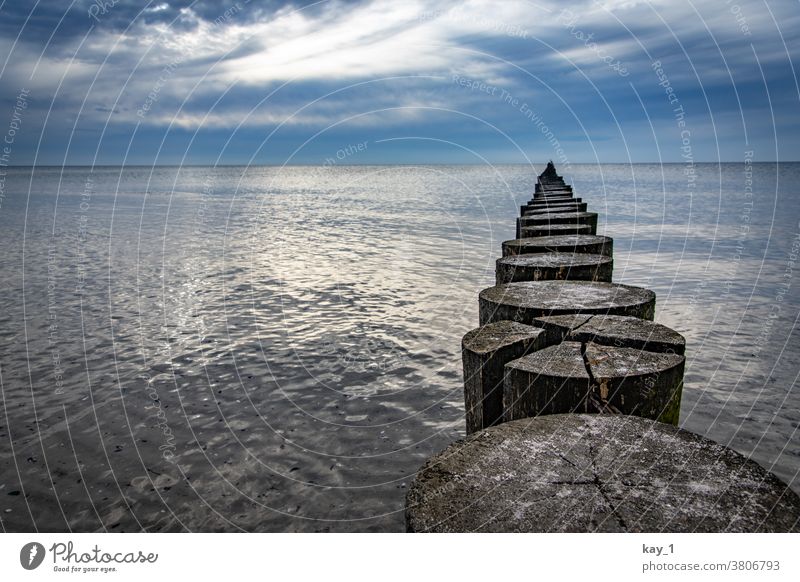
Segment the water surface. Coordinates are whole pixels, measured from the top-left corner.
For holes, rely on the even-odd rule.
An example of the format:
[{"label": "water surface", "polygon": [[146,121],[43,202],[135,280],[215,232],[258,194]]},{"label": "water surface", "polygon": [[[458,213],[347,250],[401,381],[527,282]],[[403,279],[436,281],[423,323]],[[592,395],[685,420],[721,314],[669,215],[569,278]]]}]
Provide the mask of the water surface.
[{"label": "water surface", "polygon": [[[519,205],[530,197],[538,170],[523,166],[334,167],[26,168],[8,169],[0,213],[0,241],[4,249],[0,276],[0,372],[3,410],[0,416],[0,517],[4,530],[149,531],[401,531],[405,488],[426,457],[463,435],[460,338],[477,324],[477,293],[492,283],[501,241],[512,238]],[[687,371],[680,425],[742,451],[800,490],[800,395],[795,387],[800,366],[800,283],[794,280],[800,232],[800,164],[753,164],[751,192],[745,164],[699,165],[691,181],[681,165],[580,165],[559,169],[600,218],[599,232],[615,238],[615,281],[649,287],[657,293],[657,319],[687,337]]]}]

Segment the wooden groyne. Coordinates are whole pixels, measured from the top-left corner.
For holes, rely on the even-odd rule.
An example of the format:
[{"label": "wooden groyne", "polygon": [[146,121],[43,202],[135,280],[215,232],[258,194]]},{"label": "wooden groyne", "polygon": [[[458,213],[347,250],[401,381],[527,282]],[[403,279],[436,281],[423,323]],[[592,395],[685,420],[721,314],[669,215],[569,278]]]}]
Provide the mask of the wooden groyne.
[{"label": "wooden groyne", "polygon": [[520,207],[516,239],[502,243],[502,256],[496,263],[496,285],[479,292],[479,327],[467,333],[462,340],[467,438],[428,460],[409,490],[406,509],[408,531],[797,531],[800,526],[800,498],[772,474],[733,451],[677,427],[683,386],[685,341],[679,332],[654,322],[656,295],[648,289],[613,283],[613,239],[597,235],[597,216],[559,175],[551,162],[538,178],[532,200]]}]

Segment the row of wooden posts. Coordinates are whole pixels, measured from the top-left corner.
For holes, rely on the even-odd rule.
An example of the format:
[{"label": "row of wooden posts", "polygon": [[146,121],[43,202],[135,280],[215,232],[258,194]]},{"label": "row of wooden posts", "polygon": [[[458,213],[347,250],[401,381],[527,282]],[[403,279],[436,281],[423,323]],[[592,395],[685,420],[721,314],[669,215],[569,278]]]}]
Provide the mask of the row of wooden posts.
[{"label": "row of wooden posts", "polygon": [[480,327],[467,333],[462,341],[467,434],[506,421],[545,414],[581,412],[614,412],[641,416],[674,424],[678,422],[684,371],[684,338],[677,332],[654,322],[655,294],[645,289],[611,283],[613,267],[613,239],[597,235],[597,213],[587,211],[587,203],[573,196],[573,192],[551,165],[538,179],[532,201],[522,206],[517,223],[517,239],[502,243],[503,257],[496,261],[496,286],[481,291],[479,299]]},{"label": "row of wooden posts", "polygon": [[735,451],[677,427],[683,387],[685,340],[679,332],[654,322],[656,294],[643,288],[613,283],[613,239],[597,234],[597,213],[587,211],[587,205],[557,173],[552,161],[538,178],[532,200],[521,206],[516,239],[504,242],[496,267],[496,285],[479,292],[479,327],[467,333],[462,341],[467,439],[454,443],[428,460],[415,477],[406,497],[406,525],[409,532],[538,532],[571,531],[637,532],[800,531],[800,498],[777,477]]}]

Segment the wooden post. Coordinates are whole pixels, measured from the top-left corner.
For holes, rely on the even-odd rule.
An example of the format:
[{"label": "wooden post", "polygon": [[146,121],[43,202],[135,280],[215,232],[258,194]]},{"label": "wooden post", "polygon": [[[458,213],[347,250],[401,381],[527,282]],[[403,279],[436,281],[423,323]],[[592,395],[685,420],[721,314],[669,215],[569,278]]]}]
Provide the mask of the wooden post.
[{"label": "wooden post", "polygon": [[567,341],[510,362],[506,365],[503,398],[503,419],[507,421],[542,415],[575,412],[591,412],[635,415],[677,425],[680,406],[685,359],[683,355],[662,353],[590,343]]},{"label": "wooden post", "polygon": [[559,252],[573,252],[578,253],[601,254],[609,257],[613,256],[613,239],[605,236],[591,235],[560,235],[562,236],[539,237],[509,240],[502,243],[502,256],[536,253]]},{"label": "wooden post", "polygon": [[416,476],[406,496],[406,525],[408,532],[649,532],[658,533],[743,532],[800,532],[800,497],[773,474],[733,450],[698,435],[636,416],[564,414],[515,421],[496,426],[457,442],[428,460]]},{"label": "wooden post", "polygon": [[536,318],[548,315],[587,314],[604,314],[632,316],[652,320],[654,315],[656,294],[644,288],[610,283],[579,281],[538,281],[508,283],[484,289],[479,295],[479,312],[481,325],[501,320],[512,320],[531,325]]},{"label": "wooden post", "polygon": [[500,421],[502,417],[502,409],[504,366],[509,362],[548,345],[548,333],[543,329],[509,321],[500,321],[472,330],[465,335],[462,341],[462,350],[467,434],[486,428]]},{"label": "wooden post", "polygon": [[498,259],[496,263],[496,284],[500,284],[521,281],[564,280],[577,280],[610,282],[612,278],[613,264],[613,259],[603,255],[598,255],[578,253],[540,253],[532,254],[514,255]]}]

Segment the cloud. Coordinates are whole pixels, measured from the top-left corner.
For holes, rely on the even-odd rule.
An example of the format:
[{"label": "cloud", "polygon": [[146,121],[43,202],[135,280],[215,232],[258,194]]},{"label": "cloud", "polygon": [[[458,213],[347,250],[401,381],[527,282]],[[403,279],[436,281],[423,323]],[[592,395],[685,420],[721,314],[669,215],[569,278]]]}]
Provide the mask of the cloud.
[{"label": "cloud", "polygon": [[[740,103],[749,118],[768,123],[767,87],[778,119],[790,119],[798,104],[793,58],[797,57],[800,15],[794,6],[776,5],[762,9],[742,2],[738,15],[726,4],[710,6],[684,1],[589,1],[569,4],[570,15],[565,15],[563,2],[491,1],[373,0],[288,3],[252,0],[229,3],[177,1],[154,2],[144,7],[118,2],[93,25],[85,12],[91,3],[85,0],[61,15],[56,3],[42,3],[35,27],[19,31],[28,9],[5,5],[0,10],[0,49],[10,57],[0,73],[0,96],[5,102],[22,86],[31,88],[40,123],[51,108],[48,127],[77,125],[79,130],[142,126],[188,130],[284,127],[306,132],[350,119],[348,127],[450,128],[451,134],[461,133],[465,123],[442,110],[454,109],[522,135],[532,130],[518,108],[494,96],[453,84],[454,73],[496,87],[537,108],[551,126],[573,136],[591,131],[605,139],[621,130],[616,125],[642,127],[648,115],[667,128],[673,119],[650,63],[659,59],[697,126],[710,127],[710,117],[741,122]],[[629,75],[620,75],[608,61],[624,66]]]}]

